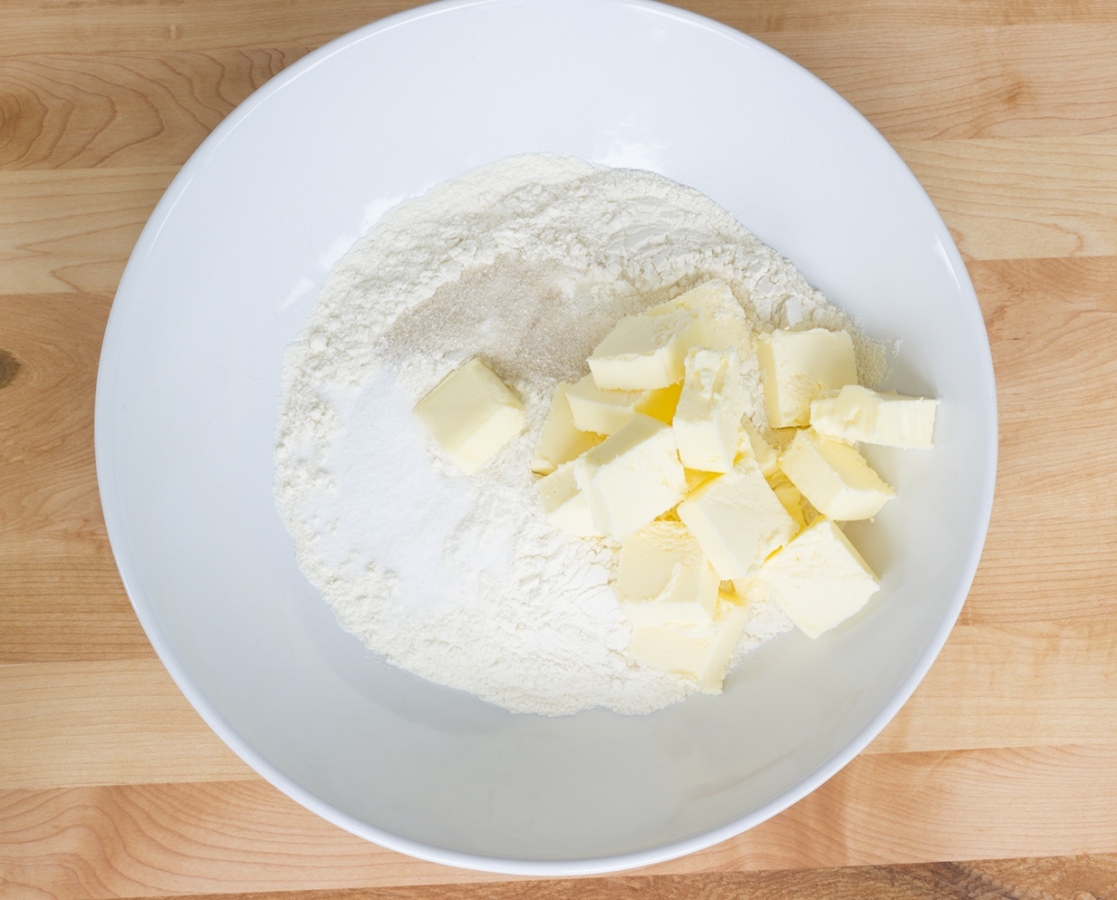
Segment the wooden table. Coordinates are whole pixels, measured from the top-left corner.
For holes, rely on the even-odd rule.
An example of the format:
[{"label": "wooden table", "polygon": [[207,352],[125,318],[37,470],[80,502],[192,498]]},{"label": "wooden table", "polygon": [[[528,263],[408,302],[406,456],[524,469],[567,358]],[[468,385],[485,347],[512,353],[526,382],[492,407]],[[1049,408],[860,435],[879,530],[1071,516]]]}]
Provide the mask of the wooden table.
[{"label": "wooden table", "polygon": [[984,556],[969,599],[940,659],[902,712],[869,748],[823,788],[760,827],[704,852],[622,877],[534,883],[444,868],[381,850],[322,821],[265,784],[210,732],[169,679],[138,625],[115,570],[102,519],[94,473],[93,406],[98,351],[115,288],[139,231],[171,178],[207,133],[259,85],[324,41],[408,5],[407,0],[74,0],[5,0],[0,6],[0,898],[68,898],[292,891],[300,897],[335,897],[354,887],[365,897],[823,896],[828,897],[1117,897],[1117,183],[1117,5],[1105,1],[877,0],[842,6],[823,0],[693,0],[685,5],[747,31],[801,62],[848,98],[896,147],[936,201],[967,261],[985,315],[999,386],[1001,452],[996,501]]}]

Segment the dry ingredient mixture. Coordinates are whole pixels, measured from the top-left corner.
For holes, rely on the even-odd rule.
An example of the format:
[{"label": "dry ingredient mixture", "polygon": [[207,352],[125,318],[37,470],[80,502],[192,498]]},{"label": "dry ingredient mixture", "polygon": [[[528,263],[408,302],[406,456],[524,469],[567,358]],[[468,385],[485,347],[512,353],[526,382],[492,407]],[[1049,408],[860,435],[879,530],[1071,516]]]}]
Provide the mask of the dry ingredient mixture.
[{"label": "dry ingredient mixture", "polygon": [[[607,168],[568,158],[533,153],[488,165],[394,208],[334,267],[298,339],[286,351],[277,435],[275,498],[294,540],[299,566],[329,602],[340,624],[393,664],[517,712],[560,715],[598,706],[629,714],[646,713],[676,702],[695,688],[683,678],[645,665],[626,653],[630,631],[612,590],[617,554],[600,542],[574,538],[547,522],[533,484],[531,458],[556,385],[585,375],[585,359],[619,319],[670,299],[713,277],[728,283],[754,330],[825,328],[853,330],[850,321],[790,265],[705,196],[650,172]],[[481,357],[523,401],[529,426],[497,458],[469,478],[439,457],[412,409],[441,379],[473,357]],[[753,605],[734,658],[790,627],[787,616],[773,604]],[[769,433],[758,367],[753,359],[740,373],[746,414],[761,431]],[[879,384],[885,363],[879,347],[858,344],[861,384]]]}]

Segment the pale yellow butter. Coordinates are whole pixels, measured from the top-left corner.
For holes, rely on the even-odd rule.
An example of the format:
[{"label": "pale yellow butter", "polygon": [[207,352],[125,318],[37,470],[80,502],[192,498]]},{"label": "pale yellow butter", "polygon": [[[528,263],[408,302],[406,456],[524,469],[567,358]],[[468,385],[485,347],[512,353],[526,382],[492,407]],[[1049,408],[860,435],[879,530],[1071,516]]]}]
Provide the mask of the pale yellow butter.
[{"label": "pale yellow butter", "polygon": [[738,448],[741,412],[740,361],[736,350],[732,348],[721,351],[692,348],[685,359],[685,378],[673,420],[673,425],[680,458],[684,467],[711,472],[727,472],[732,466]]},{"label": "pale yellow butter", "polygon": [[727,580],[745,577],[754,573],[766,557],[791,539],[797,531],[796,525],[766,481],[755,459],[750,456],[740,456],[730,472],[712,478],[693,491],[677,509],[678,516],[695,536],[721,579]]},{"label": "pale yellow butter", "polygon": [[905,396],[894,392],[878,393],[857,385],[847,385],[836,391],[824,392],[811,403],[810,424],[818,433],[845,440],[902,448],[930,449],[933,445],[933,434],[937,403],[934,399]]},{"label": "pale yellow butter", "polygon": [[836,390],[848,384],[857,384],[856,361],[851,336],[842,330],[833,332],[817,328],[800,332],[777,331],[759,336],[756,345],[769,423],[772,427],[805,426],[810,422],[810,403],[824,391]]},{"label": "pale yellow butter", "polygon": [[796,523],[800,530],[808,525],[804,508],[804,498],[800,491],[790,481],[785,474],[777,470],[773,475],[767,478],[769,484],[780,503]]},{"label": "pale yellow butter", "polygon": [[691,347],[707,345],[708,336],[703,314],[698,310],[682,309],[654,316],[638,315],[623,318],[589,356],[588,363],[596,385],[603,390],[638,390],[662,388],[683,380],[685,356]]},{"label": "pale yellow butter", "polygon": [[605,435],[615,434],[637,411],[649,415],[667,424],[671,423],[682,387],[680,383],[659,389],[634,391],[604,390],[598,388],[591,373],[584,377],[569,389],[566,395],[574,427],[582,431]]},{"label": "pale yellow butter", "polygon": [[618,540],[622,540],[677,504],[686,492],[686,481],[682,465],[679,461],[671,426],[637,412],[622,428],[574,462],[577,485],[586,495],[595,526],[600,531]]},{"label": "pale yellow butter", "polygon": [[616,594],[627,617],[633,625],[670,625],[709,626],[713,624],[718,597],[719,579],[695,539],[681,522],[653,521],[625,539],[620,550]]},{"label": "pale yellow butter", "polygon": [[893,489],[877,475],[865,459],[852,445],[819,435],[811,430],[799,431],[780,459],[781,470],[809,502],[825,516],[840,521],[870,519],[895,495]]},{"label": "pale yellow butter", "polygon": [[544,475],[552,473],[559,465],[574,459],[600,442],[601,438],[587,430],[580,430],[575,425],[567,395],[572,386],[563,381],[557,387],[534,454],[531,466],[533,473]]},{"label": "pale yellow butter", "polygon": [[550,521],[559,528],[577,537],[602,536],[602,532],[595,527],[586,497],[577,484],[574,468],[574,464],[571,460],[560,465],[550,474],[539,480],[536,485],[545,513]]},{"label": "pale yellow butter", "polygon": [[474,358],[446,377],[416,405],[415,412],[439,446],[465,474],[474,474],[524,428],[526,422],[522,404],[512,391],[480,359]]},{"label": "pale yellow butter", "polygon": [[688,496],[699,487],[720,473],[714,473],[686,468],[684,466],[684,474],[686,482],[686,495]]},{"label": "pale yellow butter", "polygon": [[858,612],[879,588],[879,581],[860,555],[837,526],[827,518],[821,517],[761,566],[757,577],[771,589],[771,595],[798,627],[811,638],[815,638]]},{"label": "pale yellow butter", "polygon": [[719,279],[711,279],[668,302],[646,310],[644,315],[652,316],[663,315],[685,309],[699,311],[704,315],[709,340],[706,346],[717,351],[734,347],[742,350],[751,346],[751,331],[746,315],[727,284]]},{"label": "pale yellow butter", "polygon": [[739,452],[751,455],[755,458],[762,472],[767,479],[778,472],[778,452],[760,433],[748,418],[742,420]]},{"label": "pale yellow butter", "polygon": [[628,649],[633,656],[649,665],[684,677],[694,682],[700,691],[711,694],[721,694],[727,667],[735,647],[743,631],[747,616],[746,607],[723,599],[719,601],[714,623],[710,626],[688,628],[679,626],[659,625],[638,626],[634,628]]}]

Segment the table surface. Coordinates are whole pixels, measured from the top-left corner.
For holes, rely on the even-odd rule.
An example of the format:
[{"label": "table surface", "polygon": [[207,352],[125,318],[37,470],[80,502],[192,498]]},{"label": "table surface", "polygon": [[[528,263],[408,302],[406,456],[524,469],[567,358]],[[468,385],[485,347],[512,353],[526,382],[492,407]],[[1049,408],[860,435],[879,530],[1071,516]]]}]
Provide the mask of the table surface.
[{"label": "table surface", "polygon": [[984,313],[998,380],[1001,449],[995,505],[982,563],[957,626],[924,683],[877,741],[821,789],[761,826],[706,851],[624,876],[538,883],[462,871],[411,859],[363,842],[307,812],[257,777],[204,725],[162,668],[131,610],[111,556],[94,479],[93,408],[98,353],[115,288],[143,224],[180,165],[224,116],[265,81],[325,41],[409,5],[401,0],[75,0],[5,0],[0,15],[0,898],[228,895],[287,891],[300,898],[348,895],[398,897],[804,896],[829,897],[1117,897],[1117,467],[1117,5],[1103,1],[875,0],[840,5],[824,0],[693,0],[684,5],[752,34],[803,64],[851,101],[896,147],[941,210],[966,260]]}]

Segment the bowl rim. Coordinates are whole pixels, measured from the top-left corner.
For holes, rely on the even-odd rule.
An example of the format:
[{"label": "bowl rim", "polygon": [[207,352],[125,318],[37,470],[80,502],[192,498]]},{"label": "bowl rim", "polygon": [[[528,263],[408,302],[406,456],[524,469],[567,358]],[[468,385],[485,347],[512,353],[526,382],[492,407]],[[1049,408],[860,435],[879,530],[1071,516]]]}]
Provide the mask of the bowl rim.
[{"label": "bowl rim", "polygon": [[[105,331],[98,368],[94,421],[97,481],[110,546],[128,598],[160,661],[201,718],[237,756],[275,788],[327,821],[383,847],[422,860],[464,869],[518,876],[598,875],[651,865],[685,856],[736,836],[774,816],[817,789],[856,757],[883,729],[914,692],[943,647],[961,611],[977,570],[991,517],[997,469],[997,428],[993,428],[981,466],[983,473],[978,529],[947,611],[897,690],[853,739],[795,785],[754,810],[700,834],[649,849],[603,857],[558,860],[505,858],[442,848],[374,826],[326,802],[268,762],[234,726],[221,715],[174,652],[154,612],[145,603],[129,558],[122,552],[127,532],[124,511],[115,498],[112,465],[114,438],[109,424],[115,357],[124,344],[122,324],[136,297],[130,285],[179,201],[215,149],[269,97],[333,57],[366,40],[418,20],[469,7],[503,5],[517,0],[439,0],[374,21],[324,44],[279,73],[237,106],[194,151],[161,197],[137,241],[115,295]],[[869,126],[882,151],[893,156],[919,193],[927,193],[890,144],[852,105],[810,71],[756,39],[716,20],[653,0],[595,0],[613,7],[634,7],[705,28],[775,58],[831,95],[831,99]],[[954,241],[940,247],[985,334],[976,293]],[[987,340],[979,364],[986,369],[993,392],[988,399],[996,420],[996,394],[991,352]],[[929,207],[947,234],[946,225],[928,197]]]}]

